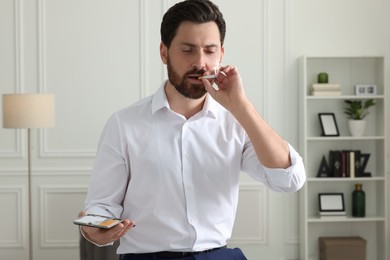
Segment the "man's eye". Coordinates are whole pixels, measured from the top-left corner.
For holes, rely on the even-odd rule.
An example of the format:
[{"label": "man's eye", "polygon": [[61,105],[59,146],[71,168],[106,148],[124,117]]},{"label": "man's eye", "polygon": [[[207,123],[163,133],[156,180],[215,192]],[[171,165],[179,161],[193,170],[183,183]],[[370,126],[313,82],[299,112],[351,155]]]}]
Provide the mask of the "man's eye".
[{"label": "man's eye", "polygon": [[210,54],[216,53],[216,49],[212,48],[208,49],[205,49],[205,53]]}]

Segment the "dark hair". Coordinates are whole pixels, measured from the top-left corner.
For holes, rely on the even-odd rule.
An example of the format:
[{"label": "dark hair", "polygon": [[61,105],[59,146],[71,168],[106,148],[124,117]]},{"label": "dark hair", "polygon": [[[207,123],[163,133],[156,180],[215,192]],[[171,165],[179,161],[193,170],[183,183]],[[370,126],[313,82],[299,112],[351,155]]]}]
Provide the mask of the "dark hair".
[{"label": "dark hair", "polygon": [[168,10],[164,15],[162,20],[160,32],[161,34],[161,39],[165,46],[170,47],[172,41],[176,34],[178,28],[182,22],[187,21],[198,23],[215,22],[219,28],[221,46],[223,45],[226,32],[226,26],[225,21],[222,14],[219,9],[215,4],[208,0],[186,0],[176,4],[170,8]]}]

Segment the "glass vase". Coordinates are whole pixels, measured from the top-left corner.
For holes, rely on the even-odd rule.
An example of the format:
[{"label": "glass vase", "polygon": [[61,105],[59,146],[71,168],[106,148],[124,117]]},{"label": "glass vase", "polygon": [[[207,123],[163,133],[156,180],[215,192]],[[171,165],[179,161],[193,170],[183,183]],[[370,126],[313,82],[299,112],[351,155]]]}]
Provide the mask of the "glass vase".
[{"label": "glass vase", "polygon": [[355,189],[352,194],[352,216],[355,217],[365,217],[365,193],[362,189],[362,184],[355,184]]}]

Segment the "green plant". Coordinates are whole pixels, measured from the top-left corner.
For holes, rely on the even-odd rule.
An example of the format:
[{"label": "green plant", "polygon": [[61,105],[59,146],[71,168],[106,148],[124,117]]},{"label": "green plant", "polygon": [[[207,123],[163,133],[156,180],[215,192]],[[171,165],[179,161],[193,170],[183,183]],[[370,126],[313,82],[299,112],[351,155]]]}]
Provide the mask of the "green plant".
[{"label": "green plant", "polygon": [[368,110],[370,107],[375,105],[375,103],[373,99],[369,99],[365,101],[363,100],[345,100],[345,102],[349,105],[344,109],[344,113],[347,114],[348,118],[355,120],[360,120],[362,119],[369,114]]},{"label": "green plant", "polygon": [[318,74],[318,83],[324,84],[328,83],[328,74],[326,72],[322,72]]}]

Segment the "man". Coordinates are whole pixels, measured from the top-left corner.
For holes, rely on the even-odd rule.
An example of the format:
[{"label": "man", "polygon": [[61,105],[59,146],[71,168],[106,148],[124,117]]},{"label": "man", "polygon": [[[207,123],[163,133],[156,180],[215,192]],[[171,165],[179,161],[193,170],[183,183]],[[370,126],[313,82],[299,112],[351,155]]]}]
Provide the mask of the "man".
[{"label": "man", "polygon": [[[89,227],[82,227],[82,232],[87,239],[99,245],[105,245],[120,239],[118,251],[122,259],[246,259],[240,249],[226,249],[226,242],[230,238],[234,222],[238,198],[240,172],[244,171],[273,190],[284,192],[294,192],[301,188],[305,181],[305,173],[302,159],[292,147],[268,126],[245,95],[238,69],[231,65],[221,66],[224,53],[225,21],[217,6],[207,0],[186,0],[171,7],[164,16],[161,26],[160,56],[168,71],[168,79],[153,96],[148,97],[114,114],[107,123],[102,134],[86,201],[86,213],[113,216],[125,219],[123,223],[105,231]],[[211,79],[201,76],[215,74],[217,78]]]}]

